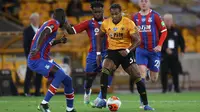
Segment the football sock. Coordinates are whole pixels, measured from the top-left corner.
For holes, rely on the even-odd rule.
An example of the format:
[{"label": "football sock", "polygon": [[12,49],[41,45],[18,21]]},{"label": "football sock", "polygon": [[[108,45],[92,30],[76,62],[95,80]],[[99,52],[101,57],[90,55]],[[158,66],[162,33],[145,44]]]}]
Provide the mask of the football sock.
[{"label": "football sock", "polygon": [[84,85],[85,89],[85,93],[88,95],[90,93],[90,89],[92,86],[92,84],[94,80],[95,79],[97,74],[95,73],[93,74],[86,74],[85,83]]},{"label": "football sock", "polygon": [[143,83],[142,79],[136,79],[136,81],[137,89],[140,95],[142,101],[144,105],[148,105],[147,95],[146,90],[146,88],[144,82]]},{"label": "football sock", "polygon": [[65,76],[66,77],[68,76],[66,75],[65,74],[62,70],[58,69],[54,75],[54,78],[52,82],[49,87],[48,91],[44,99],[46,102],[49,102],[51,98],[55,95],[57,89],[61,83]]},{"label": "football sock", "polygon": [[101,87],[102,99],[106,99],[107,94],[108,80],[108,76],[111,75],[109,70],[105,68],[102,68],[102,73],[100,81]]},{"label": "football sock", "polygon": [[74,98],[74,90],[72,86],[72,81],[71,77],[67,76],[62,82],[64,85],[64,91],[66,99],[66,105],[67,103],[68,112],[70,110],[71,112],[70,108],[74,109],[73,108]]},{"label": "football sock", "polygon": [[[113,76],[109,75],[108,78],[108,88],[111,86],[113,78]],[[100,91],[98,95],[99,96],[97,97],[102,99],[102,92]]]},{"label": "football sock", "polygon": [[[140,102],[142,106],[143,104],[143,102],[141,96],[140,97]],[[141,80],[145,85],[145,78],[142,78]]]}]

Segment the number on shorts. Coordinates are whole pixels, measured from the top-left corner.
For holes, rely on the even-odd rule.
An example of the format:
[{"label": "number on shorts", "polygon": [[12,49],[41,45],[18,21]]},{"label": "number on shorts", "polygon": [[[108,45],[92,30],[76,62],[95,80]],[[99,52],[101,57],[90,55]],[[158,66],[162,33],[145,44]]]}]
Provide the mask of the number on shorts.
[{"label": "number on shorts", "polygon": [[130,58],[130,64],[132,64],[134,60],[132,59],[134,58]]},{"label": "number on shorts", "polygon": [[155,65],[154,66],[158,68],[160,67],[160,60],[155,60]]}]

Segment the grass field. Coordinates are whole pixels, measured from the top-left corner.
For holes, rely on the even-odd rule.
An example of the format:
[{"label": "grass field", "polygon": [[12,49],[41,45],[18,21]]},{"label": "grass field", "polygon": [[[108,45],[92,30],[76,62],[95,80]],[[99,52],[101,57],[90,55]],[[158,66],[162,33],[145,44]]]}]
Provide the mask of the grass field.
[{"label": "grass field", "polygon": [[[171,93],[164,94],[156,93],[149,93],[149,99],[150,105],[156,109],[155,112],[200,112],[200,92],[187,92],[185,93],[179,93],[181,94]],[[37,106],[41,101],[44,97],[26,97],[18,96],[16,97],[0,97],[0,112],[38,112],[37,110]],[[139,106],[139,98],[137,94],[114,94],[120,98],[122,102],[122,105],[119,111],[120,112],[144,112],[138,108]],[[76,95],[75,98],[75,106],[78,112],[109,112],[108,109],[95,109],[83,104],[82,98],[83,100],[83,95]],[[52,111],[53,112],[65,112],[65,100],[64,95],[56,95],[52,100],[50,103],[50,107]],[[92,99],[93,99],[97,96],[93,94]],[[113,95],[113,94],[109,94],[109,96]]]}]

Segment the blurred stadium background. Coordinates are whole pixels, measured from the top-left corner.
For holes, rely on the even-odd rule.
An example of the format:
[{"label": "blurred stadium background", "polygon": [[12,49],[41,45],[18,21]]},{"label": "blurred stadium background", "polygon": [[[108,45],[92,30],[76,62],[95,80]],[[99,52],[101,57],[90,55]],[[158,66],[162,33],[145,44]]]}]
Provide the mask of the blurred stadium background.
[{"label": "blurred stadium background", "polygon": [[[57,8],[62,8],[66,10],[70,1],[71,0],[1,0],[0,7],[1,8],[0,15],[0,69],[5,70],[11,70],[11,76],[19,94],[23,94],[23,86],[26,68],[26,60],[24,54],[22,38],[22,32],[25,27],[29,25],[29,17],[33,12],[37,12],[40,14],[41,24],[45,21],[51,18],[52,11]],[[184,71],[187,71],[189,74],[185,76],[180,76],[180,85],[182,90],[190,91],[191,90],[200,90],[200,53],[200,0],[151,0],[152,4],[152,8],[154,9],[162,15],[165,13],[172,13],[177,27],[181,29],[184,38],[186,42],[186,52],[185,56],[180,59],[182,63]],[[75,90],[82,92],[84,74],[83,71],[86,63],[85,61],[87,53],[89,47],[89,43],[88,38],[86,32],[76,35],[68,36],[69,42],[64,45],[59,45],[55,46],[52,50],[52,56],[58,64],[63,64],[63,59],[67,57],[70,61],[69,65],[71,70],[70,75],[74,78]],[[109,16],[109,8],[111,3],[118,3],[122,5],[123,11],[127,17],[132,17],[130,16],[140,10],[137,4],[137,0],[104,0],[104,11],[105,16]],[[129,76],[127,75],[119,68],[115,73],[114,82],[110,92],[123,91],[128,91],[129,87]],[[84,13],[77,17],[69,16],[67,18],[69,22],[73,25],[85,20],[92,18],[90,11],[90,2],[93,0],[81,0],[82,9]],[[159,80],[158,82],[153,84],[148,81],[147,88],[150,90],[157,90],[161,93],[161,84]],[[48,82],[43,78],[41,92],[45,93],[47,89]],[[95,92],[99,91],[99,79],[97,78],[94,86],[93,87]],[[6,85],[1,82],[0,88],[4,88],[0,92],[6,90]],[[0,82],[7,79],[6,76],[0,75]],[[58,37],[61,37],[62,32],[60,29]],[[34,92],[34,87],[31,87],[31,92]],[[3,94],[5,95],[12,94],[8,92]],[[64,90],[62,88],[57,92],[61,92]],[[69,68],[63,68],[69,70]]]}]

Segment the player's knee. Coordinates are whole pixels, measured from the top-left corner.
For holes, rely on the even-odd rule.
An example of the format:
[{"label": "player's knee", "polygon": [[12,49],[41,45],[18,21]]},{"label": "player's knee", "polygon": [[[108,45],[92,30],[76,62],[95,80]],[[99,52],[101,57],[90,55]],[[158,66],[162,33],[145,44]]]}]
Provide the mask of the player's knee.
[{"label": "player's knee", "polygon": [[158,73],[152,73],[151,76],[151,80],[153,83],[157,82],[158,78]]},{"label": "player's knee", "polygon": [[111,75],[112,74],[111,70],[110,70],[106,68],[102,68],[102,73],[107,75]]}]

